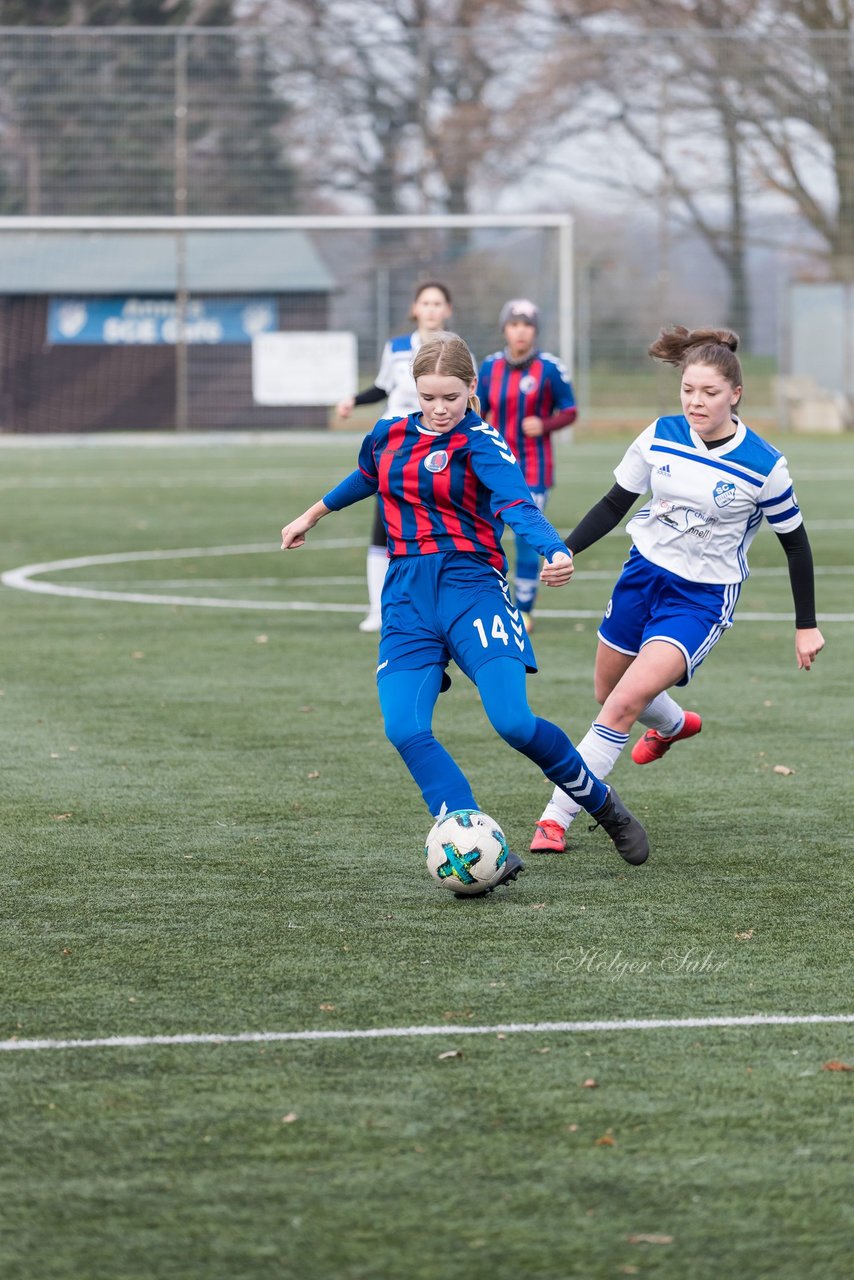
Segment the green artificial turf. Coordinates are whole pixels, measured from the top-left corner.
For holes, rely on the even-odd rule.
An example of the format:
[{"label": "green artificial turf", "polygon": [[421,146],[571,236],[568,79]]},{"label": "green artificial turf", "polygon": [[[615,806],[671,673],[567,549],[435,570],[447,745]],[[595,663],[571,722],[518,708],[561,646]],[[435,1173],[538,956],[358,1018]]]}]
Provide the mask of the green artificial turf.
[{"label": "green artificial turf", "polygon": [[[8,447],[0,450],[0,569],[100,555],[188,549],[186,556],[55,569],[34,579],[91,590],[245,602],[229,608],[61,597],[2,588],[3,821],[0,825],[1,1040],[439,1027],[437,1035],[368,1039],[31,1050],[1,1052],[0,1271],[5,1280],[410,1280],[647,1276],[681,1280],[828,1280],[850,1274],[850,1101],[854,1052],[847,1024],[468,1034],[458,1030],[518,1023],[851,1013],[851,670],[854,648],[850,498],[854,439],[784,440],[816,556],[826,649],[809,675],[795,670],[791,622],[748,616],[792,613],[783,550],[766,529],[754,544],[747,583],[735,622],[684,696],[704,717],[703,733],[644,770],[622,759],[612,780],[648,826],[653,854],[643,869],[623,865],[602,833],[576,822],[568,855],[532,858],[515,886],[463,903],[431,884],[420,849],[431,819],[381,728],[374,683],[376,637],[360,634],[369,507],[328,518],[301,552],[277,552],[279,529],[354,465],[355,439],[324,436],[315,441]],[[569,588],[542,593],[535,641],[541,672],[528,683],[532,705],[581,738],[591,719],[595,628],[628,543],[615,534],[582,555]],[[471,776],[479,801],[523,852],[551,787],[489,730],[474,690],[459,673],[437,707],[436,731]],[[564,532],[609,486],[626,441],[585,439],[561,448],[550,516]],[[291,600],[351,606],[348,612],[276,609]]]}]

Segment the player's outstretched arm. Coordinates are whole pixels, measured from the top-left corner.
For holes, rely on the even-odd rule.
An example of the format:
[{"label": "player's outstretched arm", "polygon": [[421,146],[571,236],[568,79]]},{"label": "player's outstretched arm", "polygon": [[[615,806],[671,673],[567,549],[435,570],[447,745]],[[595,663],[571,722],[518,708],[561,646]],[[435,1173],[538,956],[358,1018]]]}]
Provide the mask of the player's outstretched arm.
[{"label": "player's outstretched arm", "polygon": [[805,526],[802,522],[792,531],[776,534],[787,556],[790,581],[795,614],[795,647],[798,669],[809,671],[817,655],[824,648],[825,640],[816,624],[816,613],[813,558]]},{"label": "player's outstretched arm", "polygon": [[574,564],[571,554],[555,553],[543,566],[540,575],[540,579],[546,586],[557,587],[565,585],[570,581],[574,571]]},{"label": "player's outstretched arm", "polygon": [[818,654],[825,647],[825,641],[821,632],[816,626],[812,628],[800,628],[795,630],[795,648],[798,668],[809,671]]},{"label": "player's outstretched arm", "polygon": [[318,501],[304,513],[288,524],[282,530],[282,538],[281,549],[296,549],[304,545],[306,533],[315,526],[318,521],[330,512],[330,508],[322,501]]}]

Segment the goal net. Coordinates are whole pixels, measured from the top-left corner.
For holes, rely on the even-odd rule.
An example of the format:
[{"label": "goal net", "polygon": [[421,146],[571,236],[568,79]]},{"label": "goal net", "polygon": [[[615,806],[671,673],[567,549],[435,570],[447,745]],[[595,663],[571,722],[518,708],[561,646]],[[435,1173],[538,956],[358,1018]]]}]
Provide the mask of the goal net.
[{"label": "goal net", "polygon": [[467,340],[478,362],[500,345],[499,314],[504,301],[530,296],[541,309],[540,345],[558,354],[571,370],[573,342],[572,223],[563,215],[483,217],[461,215],[434,217],[0,217],[0,430],[6,432],[193,431],[336,427],[335,401],[374,383],[383,346],[389,337],[413,330],[410,312],[415,286],[426,280],[442,281],[453,295],[453,329]]}]

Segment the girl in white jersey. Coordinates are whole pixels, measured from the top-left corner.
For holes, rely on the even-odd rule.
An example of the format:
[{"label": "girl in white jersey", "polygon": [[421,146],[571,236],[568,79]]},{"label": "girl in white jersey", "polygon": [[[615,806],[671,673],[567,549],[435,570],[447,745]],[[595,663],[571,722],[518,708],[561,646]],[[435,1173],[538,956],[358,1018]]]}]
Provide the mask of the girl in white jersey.
[{"label": "girl in white jersey", "polygon": [[[442,283],[427,280],[416,287],[410,316],[418,325],[414,332],[393,338],[386,342],[375,384],[355,396],[342,401],[337,405],[337,413],[342,418],[347,419],[355,406],[374,403],[387,399],[387,417],[404,417],[421,409],[412,372],[412,360],[424,341],[445,328],[452,314],[452,301],[449,289]],[[387,535],[380,514],[379,504],[375,504],[374,522],[367,556],[368,614],[358,626],[362,632],[378,632],[381,627],[381,595],[388,566]]]},{"label": "girl in white jersey", "polygon": [[[737,336],[729,331],[678,327],[661,333],[648,354],[681,369],[682,414],[658,419],[636,438],[615,470],[616,483],[565,539],[572,553],[583,551],[615,527],[643,493],[652,494],[627,525],[634,544],[600,624],[593,690],[603,709],[578,748],[588,768],[600,777],[607,777],[627,742],[631,726],[638,720],[648,729],[632,749],[632,760],[641,765],[660,759],[673,743],[700,733],[701,716],[683,710],[666,690],[685,685],[731,622],[741,585],[748,574],[746,553],[764,515],[786,552],[795,610],[795,653],[799,669],[809,670],[825,642],[816,624],[812,554],[784,456],[742,423],[736,412],[743,390]],[[537,826],[531,851],[563,851],[566,830],[580,808],[556,789]]]}]

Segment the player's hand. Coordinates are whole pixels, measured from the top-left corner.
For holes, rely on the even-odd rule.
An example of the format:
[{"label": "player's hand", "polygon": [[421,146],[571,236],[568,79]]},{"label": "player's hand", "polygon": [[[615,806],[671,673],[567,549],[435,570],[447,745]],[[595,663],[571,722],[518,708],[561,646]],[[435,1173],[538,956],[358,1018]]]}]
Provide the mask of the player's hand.
[{"label": "player's hand", "polygon": [[527,416],[522,421],[521,427],[524,435],[530,438],[541,437],[544,433],[544,427],[542,418],[535,416]]},{"label": "player's hand", "polygon": [[343,419],[347,419],[350,415],[354,407],[354,399],[351,397],[340,401],[336,408],[337,416]]},{"label": "player's hand", "polygon": [[557,587],[565,585],[569,582],[574,572],[574,564],[571,554],[567,553],[556,553],[550,561],[544,564],[539,578],[546,586]]},{"label": "player's hand", "polygon": [[316,522],[310,519],[307,512],[287,525],[282,530],[282,536],[281,549],[296,549],[304,545],[306,533],[313,527]]},{"label": "player's hand", "polygon": [[819,628],[795,629],[795,647],[798,668],[809,671],[818,654],[824,647],[825,641]]}]

